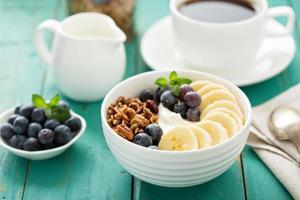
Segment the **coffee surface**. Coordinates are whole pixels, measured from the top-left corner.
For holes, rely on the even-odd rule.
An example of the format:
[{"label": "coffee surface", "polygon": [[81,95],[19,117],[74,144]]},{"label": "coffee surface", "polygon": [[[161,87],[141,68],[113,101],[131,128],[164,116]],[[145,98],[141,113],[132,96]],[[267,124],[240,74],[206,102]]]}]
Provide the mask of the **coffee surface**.
[{"label": "coffee surface", "polygon": [[215,23],[226,23],[240,21],[253,17],[256,13],[255,9],[254,9],[249,1],[237,0],[194,0],[188,1],[179,6],[179,12],[188,17],[198,21],[208,22]]}]

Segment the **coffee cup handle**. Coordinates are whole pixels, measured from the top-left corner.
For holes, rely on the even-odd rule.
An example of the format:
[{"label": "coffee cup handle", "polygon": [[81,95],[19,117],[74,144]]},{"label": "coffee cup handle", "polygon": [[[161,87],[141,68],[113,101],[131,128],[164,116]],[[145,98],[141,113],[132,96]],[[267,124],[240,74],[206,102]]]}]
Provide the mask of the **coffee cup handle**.
[{"label": "coffee cup handle", "polygon": [[282,16],[286,16],[287,18],[287,23],[284,29],[280,31],[276,30],[271,30],[267,29],[266,34],[267,37],[279,37],[286,36],[292,33],[293,29],[294,29],[295,19],[295,15],[294,11],[291,7],[287,6],[282,6],[278,7],[270,8],[268,11],[268,15],[269,19],[273,19],[276,17]]},{"label": "coffee cup handle", "polygon": [[55,34],[57,30],[60,25],[60,22],[55,20],[50,19],[43,22],[36,28],[35,35],[35,44],[37,52],[47,65],[50,66],[52,65],[52,57],[53,57],[51,52],[47,46],[44,37],[44,31],[47,30]]}]

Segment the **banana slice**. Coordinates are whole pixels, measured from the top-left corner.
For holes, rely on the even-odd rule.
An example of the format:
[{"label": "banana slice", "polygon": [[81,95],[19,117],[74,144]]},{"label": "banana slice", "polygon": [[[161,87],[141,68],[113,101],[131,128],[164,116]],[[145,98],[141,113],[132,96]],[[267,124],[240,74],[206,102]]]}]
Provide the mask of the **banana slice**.
[{"label": "banana slice", "polygon": [[208,113],[217,108],[226,108],[236,113],[242,121],[243,123],[243,114],[240,109],[238,105],[230,101],[226,100],[218,100],[209,105],[202,111],[201,116],[201,121]]},{"label": "banana slice", "polygon": [[238,124],[238,125],[240,129],[243,125],[242,119],[234,112],[228,109],[223,107],[218,107],[220,108],[217,108],[211,111],[212,112],[221,112],[227,114],[234,119],[237,124]]},{"label": "banana slice", "polygon": [[209,105],[216,101],[221,100],[228,100],[234,102],[232,103],[237,103],[236,99],[230,92],[225,90],[220,90],[214,90],[208,93],[203,96],[202,95],[202,100],[200,106],[200,112],[201,112]]},{"label": "banana slice", "polygon": [[190,84],[194,91],[198,91],[200,89],[204,86],[208,84],[210,84],[213,82],[206,80],[202,80],[200,81],[195,81]]},{"label": "banana slice", "polygon": [[209,133],[203,129],[198,126],[191,126],[192,131],[193,131],[197,138],[199,146],[199,149],[211,146],[212,144],[212,139]]},{"label": "banana slice", "polygon": [[214,121],[219,123],[226,129],[228,134],[230,137],[235,134],[235,133],[239,131],[239,127],[237,123],[236,123],[234,119],[227,114],[220,112],[212,112],[208,114],[207,114],[205,118],[202,120],[209,120]]},{"label": "banana slice", "polygon": [[198,149],[198,142],[196,137],[192,130],[188,127],[184,126],[177,126],[173,128],[164,133],[158,145],[159,149],[163,150],[178,151],[182,151],[193,150]]},{"label": "banana slice", "polygon": [[200,89],[196,92],[201,96],[201,97],[205,95],[207,93],[214,90],[220,89],[227,90],[225,87],[219,84],[214,83],[210,83],[210,84],[205,85]]},{"label": "banana slice", "polygon": [[220,123],[209,120],[205,120],[198,123],[197,122],[197,126],[198,126],[208,132],[212,138],[213,142],[213,145],[217,144],[228,139],[229,138],[226,130]]}]

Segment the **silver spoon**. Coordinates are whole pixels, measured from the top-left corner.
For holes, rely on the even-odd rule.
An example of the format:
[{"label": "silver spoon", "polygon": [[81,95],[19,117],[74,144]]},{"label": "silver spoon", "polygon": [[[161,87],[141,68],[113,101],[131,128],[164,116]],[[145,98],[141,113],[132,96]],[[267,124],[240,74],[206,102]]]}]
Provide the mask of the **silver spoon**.
[{"label": "silver spoon", "polygon": [[297,147],[299,152],[300,152],[300,113],[296,110],[292,108],[288,107],[279,107],[275,109],[274,109],[270,115],[269,117],[268,124],[270,130],[275,137],[279,140],[288,140],[294,143]]}]

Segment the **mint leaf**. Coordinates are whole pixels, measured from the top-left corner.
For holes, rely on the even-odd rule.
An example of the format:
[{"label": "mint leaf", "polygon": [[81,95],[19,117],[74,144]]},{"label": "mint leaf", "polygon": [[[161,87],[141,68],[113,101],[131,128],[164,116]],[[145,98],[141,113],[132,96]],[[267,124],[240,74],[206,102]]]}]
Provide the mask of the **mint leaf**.
[{"label": "mint leaf", "polygon": [[32,97],[32,102],[34,106],[34,107],[38,108],[42,108],[47,109],[48,107],[48,105],[44,99],[44,98],[37,94],[33,94]]},{"label": "mint leaf", "polygon": [[178,78],[177,72],[176,71],[172,71],[169,76],[170,81],[171,80],[176,80],[174,79]]},{"label": "mint leaf", "polygon": [[159,78],[155,81],[155,84],[159,86],[160,87],[165,88],[167,85],[167,79],[163,77]]},{"label": "mint leaf", "polygon": [[49,106],[51,106],[49,107],[54,106],[58,104],[60,100],[60,96],[58,94],[53,97],[52,98],[50,101]]},{"label": "mint leaf", "polygon": [[68,119],[72,116],[71,115],[69,109],[65,107],[61,107],[56,105],[55,106],[51,106],[50,111],[50,117],[51,119],[55,119],[62,123],[63,123]]},{"label": "mint leaf", "polygon": [[179,96],[180,91],[180,87],[177,85],[171,85],[170,87],[172,92],[175,96]]},{"label": "mint leaf", "polygon": [[193,83],[192,82],[190,79],[186,78],[178,78],[177,81],[177,83],[180,85]]}]

